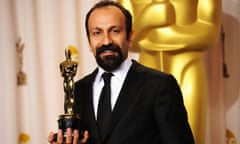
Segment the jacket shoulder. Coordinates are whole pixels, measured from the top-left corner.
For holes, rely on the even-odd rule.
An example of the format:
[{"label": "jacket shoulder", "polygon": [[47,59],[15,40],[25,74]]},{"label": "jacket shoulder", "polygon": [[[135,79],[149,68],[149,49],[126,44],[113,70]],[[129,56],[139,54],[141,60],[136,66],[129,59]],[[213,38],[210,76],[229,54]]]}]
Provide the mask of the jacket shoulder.
[{"label": "jacket shoulder", "polygon": [[171,76],[171,74],[155,69],[148,67],[134,60],[133,59],[133,64],[132,68],[136,71],[141,73],[145,73],[146,75],[160,77],[167,77]]},{"label": "jacket shoulder", "polygon": [[96,69],[91,73],[76,81],[75,84],[77,86],[83,84],[85,84],[93,82],[94,79],[98,71],[98,69]]}]

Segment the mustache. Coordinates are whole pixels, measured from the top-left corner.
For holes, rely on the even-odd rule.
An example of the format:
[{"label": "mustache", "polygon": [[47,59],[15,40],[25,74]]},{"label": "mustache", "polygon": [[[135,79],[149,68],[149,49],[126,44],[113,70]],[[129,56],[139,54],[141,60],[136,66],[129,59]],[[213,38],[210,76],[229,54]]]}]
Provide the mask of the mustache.
[{"label": "mustache", "polygon": [[97,54],[99,54],[103,52],[108,50],[116,52],[121,52],[121,50],[119,46],[115,44],[111,44],[107,45],[102,45],[101,47],[97,48],[96,53]]}]

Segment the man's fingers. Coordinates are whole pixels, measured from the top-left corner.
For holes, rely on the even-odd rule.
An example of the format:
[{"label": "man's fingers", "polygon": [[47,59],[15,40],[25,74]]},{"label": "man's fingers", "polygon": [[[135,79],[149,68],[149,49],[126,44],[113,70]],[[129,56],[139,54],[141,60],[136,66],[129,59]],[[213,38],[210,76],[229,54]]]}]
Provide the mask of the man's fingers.
[{"label": "man's fingers", "polygon": [[79,137],[79,133],[78,130],[74,130],[73,133],[73,144],[78,144]]},{"label": "man's fingers", "polygon": [[88,138],[89,138],[89,134],[88,131],[84,131],[83,135],[83,139],[81,139],[80,143],[83,144],[85,144],[86,143]]},{"label": "man's fingers", "polygon": [[51,131],[47,139],[49,143],[52,143],[54,138],[54,133],[52,132]]},{"label": "man's fingers", "polygon": [[89,138],[89,134],[88,131],[84,131],[83,136],[84,137],[80,140],[80,135],[78,130],[71,131],[73,130],[70,128],[69,127],[63,135],[63,131],[59,129],[57,135],[57,141],[54,140],[54,135],[56,135],[52,132],[51,131],[47,139],[50,144],[64,144],[62,143],[67,144],[79,144],[79,141],[81,143],[80,144],[84,144],[86,143],[88,138]]},{"label": "man's fingers", "polygon": [[59,129],[58,131],[57,138],[57,143],[63,143],[63,134],[62,130]]},{"label": "man's fingers", "polygon": [[72,129],[71,128],[67,128],[66,133],[66,144],[72,144]]}]

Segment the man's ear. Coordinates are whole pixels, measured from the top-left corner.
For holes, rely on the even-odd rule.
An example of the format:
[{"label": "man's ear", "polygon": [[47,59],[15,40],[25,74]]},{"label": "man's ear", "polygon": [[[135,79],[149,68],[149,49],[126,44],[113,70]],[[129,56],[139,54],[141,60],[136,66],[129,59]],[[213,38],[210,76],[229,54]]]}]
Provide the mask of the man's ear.
[{"label": "man's ear", "polygon": [[132,41],[133,41],[135,34],[135,32],[133,31],[129,34],[129,38],[128,39],[130,43],[130,47],[132,45]]}]

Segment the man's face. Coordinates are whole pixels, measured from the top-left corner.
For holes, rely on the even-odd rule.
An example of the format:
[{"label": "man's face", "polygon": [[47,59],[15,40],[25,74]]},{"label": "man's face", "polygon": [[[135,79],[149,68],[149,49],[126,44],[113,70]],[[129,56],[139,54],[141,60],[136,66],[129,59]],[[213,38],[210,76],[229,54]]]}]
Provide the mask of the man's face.
[{"label": "man's face", "polygon": [[108,7],[99,8],[94,10],[90,16],[88,22],[89,38],[89,42],[91,49],[93,53],[96,58],[97,63],[104,69],[107,71],[111,71],[114,70],[119,67],[122,62],[122,61],[126,59],[128,55],[128,49],[131,44],[132,38],[132,33],[129,38],[128,40],[127,38],[126,29],[125,18],[122,12],[117,8],[113,6],[106,6]]}]

